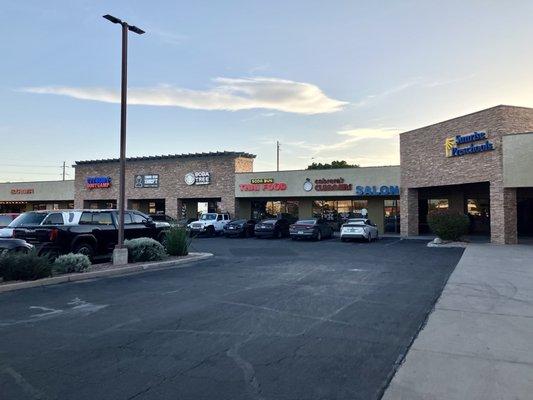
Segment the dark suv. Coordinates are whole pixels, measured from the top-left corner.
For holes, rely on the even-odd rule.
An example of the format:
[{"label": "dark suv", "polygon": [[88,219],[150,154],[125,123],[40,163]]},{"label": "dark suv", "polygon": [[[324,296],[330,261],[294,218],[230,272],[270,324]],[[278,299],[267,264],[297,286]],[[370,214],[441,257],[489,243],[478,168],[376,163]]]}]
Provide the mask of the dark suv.
[{"label": "dark suv", "polygon": [[[68,225],[59,223],[55,225],[40,226],[33,228],[15,228],[14,236],[34,245],[39,254],[46,254],[53,257],[70,252],[84,254],[91,258],[95,256],[108,254],[112,252],[118,241],[118,212],[114,210],[72,210],[68,212],[75,213],[75,223]],[[130,239],[142,237],[147,237],[162,241],[169,226],[167,222],[154,222],[150,217],[137,211],[125,211],[124,233],[125,239]]]}]

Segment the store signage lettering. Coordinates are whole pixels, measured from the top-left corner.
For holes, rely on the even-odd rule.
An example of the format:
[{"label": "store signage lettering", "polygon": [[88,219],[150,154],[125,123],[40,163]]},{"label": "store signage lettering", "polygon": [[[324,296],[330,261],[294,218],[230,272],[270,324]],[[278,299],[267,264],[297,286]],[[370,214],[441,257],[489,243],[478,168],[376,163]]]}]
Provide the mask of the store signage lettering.
[{"label": "store signage lettering", "polygon": [[87,177],[86,180],[86,185],[85,185],[87,189],[96,189],[107,188],[111,187],[111,181],[112,181],[111,177],[101,176],[97,176],[95,177]]},{"label": "store signage lettering", "polygon": [[[447,138],[445,142],[445,151],[446,157],[453,157],[484,152],[494,150],[494,143],[486,139],[486,132],[482,131],[477,131],[470,134],[464,135],[456,135],[455,137]],[[480,141],[485,141],[483,144],[475,143]]]},{"label": "store signage lettering", "polygon": [[314,182],[314,187],[316,191],[351,191],[353,188],[352,184],[346,183],[343,178],[337,178],[333,179],[316,179]]},{"label": "store signage lettering", "polygon": [[159,186],[159,175],[155,174],[150,174],[148,175],[135,175],[134,180],[134,187],[137,188],[158,188]]},{"label": "store signage lettering", "polygon": [[192,172],[185,175],[184,179],[186,184],[190,186],[193,185],[206,185],[210,184],[211,180],[210,179],[210,172],[204,171],[198,171],[196,172]]},{"label": "store signage lettering", "polygon": [[285,191],[287,188],[287,184],[283,182],[276,182],[278,183],[250,184],[240,184],[239,187],[241,191]]},{"label": "store signage lettering", "polygon": [[11,194],[14,195],[35,194],[34,193],[34,189],[30,188],[26,189],[11,189]]},{"label": "store signage lettering", "polygon": [[356,186],[355,191],[356,195],[361,196],[400,196],[400,191],[399,186],[391,185],[389,186],[385,185],[380,186]]},{"label": "store signage lettering", "polygon": [[274,183],[274,178],[252,178],[250,181],[251,184],[261,184],[270,183]]}]

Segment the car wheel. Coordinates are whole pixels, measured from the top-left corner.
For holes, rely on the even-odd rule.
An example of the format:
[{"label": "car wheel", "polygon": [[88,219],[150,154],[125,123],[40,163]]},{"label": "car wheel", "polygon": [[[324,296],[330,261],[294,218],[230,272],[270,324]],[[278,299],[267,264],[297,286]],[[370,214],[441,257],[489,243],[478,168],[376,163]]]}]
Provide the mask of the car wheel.
[{"label": "car wheel", "polygon": [[208,236],[212,237],[215,236],[216,233],[214,228],[213,226],[209,226],[206,230]]},{"label": "car wheel", "polygon": [[73,252],[77,254],[81,254],[86,255],[91,261],[94,255],[94,248],[91,244],[86,242],[82,242],[75,245],[73,249]]},{"label": "car wheel", "polygon": [[341,242],[347,242],[347,239],[346,238],[342,238],[341,236]]},{"label": "car wheel", "polygon": [[281,239],[283,236],[283,234],[281,230],[279,230],[275,233],[275,237],[278,239]]},{"label": "car wheel", "polygon": [[317,233],[316,238],[317,241],[321,241],[322,239],[322,235],[320,229]]},{"label": "car wheel", "polygon": [[368,240],[367,238],[369,244],[370,243],[372,242],[372,236],[370,232],[368,235]]},{"label": "car wheel", "polygon": [[58,250],[54,249],[46,249],[39,253],[39,256],[47,257],[48,258],[52,261],[54,261],[60,255]]}]

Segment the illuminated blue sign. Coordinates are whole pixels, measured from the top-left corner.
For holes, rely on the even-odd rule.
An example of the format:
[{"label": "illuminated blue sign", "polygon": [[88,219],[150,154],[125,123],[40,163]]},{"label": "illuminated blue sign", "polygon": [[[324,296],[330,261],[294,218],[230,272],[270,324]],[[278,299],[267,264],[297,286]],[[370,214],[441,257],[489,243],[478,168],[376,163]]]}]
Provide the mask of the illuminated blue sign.
[{"label": "illuminated blue sign", "polygon": [[400,191],[399,186],[393,185],[387,186],[386,184],[381,186],[356,186],[355,191],[356,195],[361,196],[400,196]]}]

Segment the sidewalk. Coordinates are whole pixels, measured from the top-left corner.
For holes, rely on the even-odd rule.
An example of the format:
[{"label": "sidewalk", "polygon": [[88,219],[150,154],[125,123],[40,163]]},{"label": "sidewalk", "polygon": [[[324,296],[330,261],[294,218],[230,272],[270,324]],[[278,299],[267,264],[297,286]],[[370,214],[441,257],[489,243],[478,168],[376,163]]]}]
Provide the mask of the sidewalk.
[{"label": "sidewalk", "polygon": [[383,398],[385,400],[513,400],[533,398],[533,246],[499,246],[484,244],[472,244],[467,247],[463,256],[449,280],[425,327],[414,342],[403,364],[397,372]]}]

